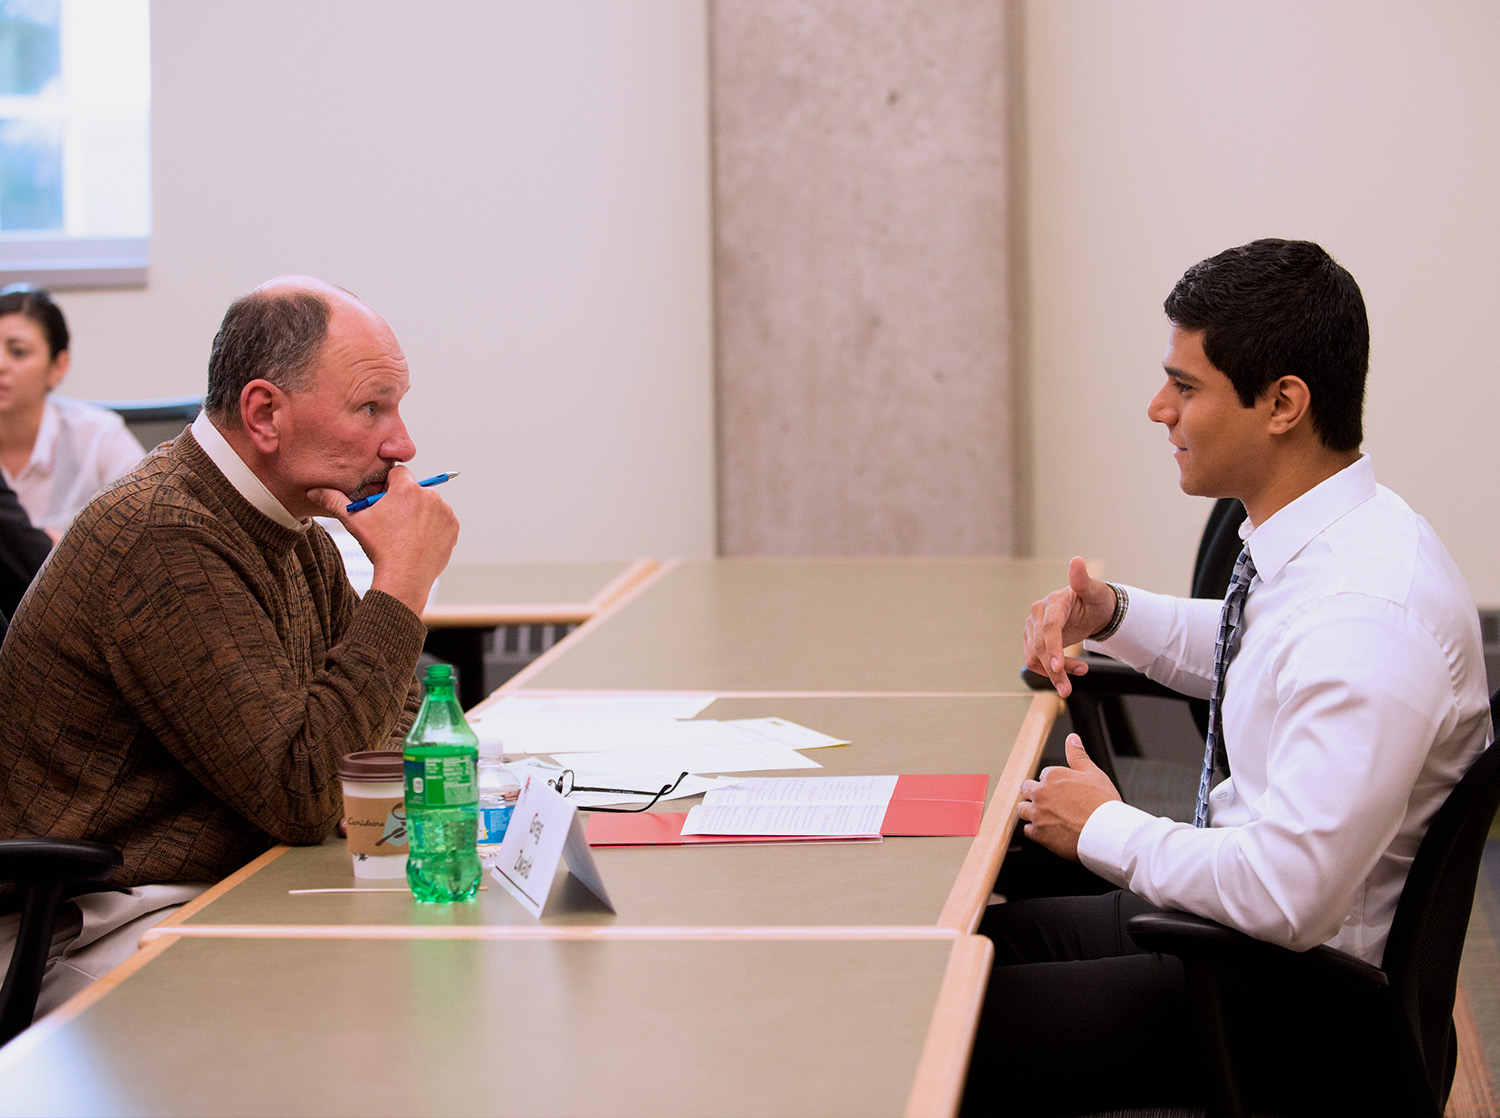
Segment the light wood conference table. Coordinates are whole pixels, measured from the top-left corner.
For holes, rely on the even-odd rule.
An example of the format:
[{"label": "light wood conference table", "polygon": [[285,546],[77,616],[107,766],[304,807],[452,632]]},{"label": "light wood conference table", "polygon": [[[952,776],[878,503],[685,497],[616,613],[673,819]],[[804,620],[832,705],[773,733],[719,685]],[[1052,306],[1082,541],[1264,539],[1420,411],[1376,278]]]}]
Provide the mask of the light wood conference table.
[{"label": "light wood conference table", "polygon": [[[995,560],[726,560],[663,565],[501,691],[507,693],[697,690],[717,695],[701,718],[780,716],[853,742],[811,752],[827,773],[984,772],[991,797],[978,838],[888,838],[879,843],[597,848],[593,852],[618,912],[607,912],[564,875],[539,922],[494,884],[470,905],[418,906],[404,891],[290,892],[355,885],[342,844],[273,850],[154,930],[143,953],[0,1055],[0,1113],[434,1113],[951,1114],[957,1104],[991,951],[973,931],[1011,832],[1019,783],[1034,770],[1059,700],[1025,693],[1019,682],[1019,630],[1030,602],[1065,578],[1065,564]],[[58,1070],[99,1067],[74,1087],[46,1086]],[[355,1029],[348,1022],[388,1012],[389,1028]],[[356,1040],[368,1034],[373,1047],[358,1061]],[[423,1069],[423,1051],[443,1070]]]},{"label": "light wood conference table", "polygon": [[[400,892],[291,892],[355,885],[340,846],[276,850],[163,925],[193,935],[233,935],[253,926],[323,927],[330,936],[352,926],[427,928],[416,934],[481,936],[638,934],[641,929],[795,928],[838,935],[858,927],[971,932],[980,917],[1012,829],[1020,782],[1032,774],[1059,704],[1055,697],[1029,694],[1019,684],[1019,632],[1031,602],[1066,576],[1060,561],[974,560],[732,560],[669,564],[640,584],[494,696],[533,691],[558,677],[600,690],[649,687],[725,692],[702,713],[707,718],[780,716],[854,743],[813,752],[829,775],[916,772],[986,773],[990,803],[979,837],[889,838],[880,843],[597,848],[594,854],[617,910],[612,914],[564,874],[540,923],[499,887],[487,889],[474,904],[433,909]],[[658,810],[682,810],[693,801],[670,801]]]},{"label": "light wood conference table", "polygon": [[429,631],[426,646],[434,654],[453,663],[458,670],[459,698],[467,709],[488,694],[484,684],[485,635],[499,626],[578,625],[590,620],[656,571],[657,563],[647,557],[628,562],[503,562],[451,563],[438,579],[431,602],[421,616]]},{"label": "light wood conference table", "polygon": [[656,561],[644,557],[630,562],[452,562],[437,580],[433,602],[423,611],[422,619],[429,628],[471,627],[484,628],[506,624],[577,623],[589,620],[657,569]]},{"label": "light wood conference table", "polygon": [[698,562],[666,562],[648,583],[624,594],[563,648],[543,655],[501,689],[669,690],[727,692],[994,694],[1025,692],[1019,680],[1021,630],[1032,602],[1066,581],[1066,562],[1054,560],[968,559],[722,559]]},{"label": "light wood conference table", "polygon": [[[448,906],[419,905],[406,891],[357,890],[343,842],[331,841],[319,847],[278,848],[156,929],[196,935],[237,935],[269,924],[339,936],[349,927],[411,927],[418,934],[500,937],[539,935],[603,936],[640,934],[642,928],[722,934],[723,929],[794,927],[808,934],[847,934],[860,927],[955,933],[972,932],[987,900],[1001,854],[1011,835],[1019,782],[1031,774],[1049,726],[1044,699],[1023,695],[961,696],[865,696],[725,697],[709,705],[704,718],[781,716],[853,743],[811,751],[823,770],[791,770],[776,775],[828,775],[915,772],[987,773],[991,802],[979,837],[889,837],[880,842],[595,848],[593,854],[617,911],[611,914],[564,872],[558,880],[548,909],[539,922],[493,881],[473,903]],[[662,803],[663,810],[685,810],[688,800]],[[292,890],[343,888],[348,892],[304,893]]]},{"label": "light wood conference table", "polygon": [[184,939],[160,941],[142,953],[152,957],[80,1014],[49,1017],[0,1053],[0,1115],[92,1114],[133,1115],[823,1115],[951,1114],[964,1074],[965,1042],[929,1029],[935,1018],[972,1030],[976,989],[989,969],[990,941],[974,936],[953,940],[557,940],[432,942],[421,940]]}]

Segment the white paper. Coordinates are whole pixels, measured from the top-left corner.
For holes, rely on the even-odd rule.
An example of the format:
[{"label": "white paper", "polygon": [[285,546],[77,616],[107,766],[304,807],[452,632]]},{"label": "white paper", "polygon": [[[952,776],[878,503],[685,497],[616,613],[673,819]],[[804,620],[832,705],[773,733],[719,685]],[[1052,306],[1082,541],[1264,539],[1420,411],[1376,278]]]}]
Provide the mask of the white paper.
[{"label": "white paper", "polygon": [[715,721],[681,721],[667,718],[594,716],[540,717],[493,716],[487,713],[469,723],[481,742],[499,743],[507,754],[557,754],[577,752],[625,751],[665,746],[733,744],[744,739],[744,734]]},{"label": "white paper", "polygon": [[716,782],[715,788],[705,796],[705,805],[724,804],[783,804],[787,805],[858,804],[886,807],[894,792],[898,778],[894,775],[871,776],[737,778],[733,780]]},{"label": "white paper", "polygon": [[[668,748],[715,748],[777,744],[797,749],[839,745],[846,742],[778,718],[721,721],[697,719],[686,720],[649,716],[628,717],[596,715],[524,716],[492,708],[469,722],[481,742],[497,744],[508,754],[546,754],[626,752]],[[731,771],[721,765],[706,765],[704,771]]]},{"label": "white paper", "polygon": [[[820,764],[787,746],[774,744],[748,744],[719,747],[683,747],[607,753],[574,753],[566,755],[566,762],[577,774],[589,769],[609,769],[618,773],[676,774],[681,772],[696,773],[737,773],[794,769],[822,768]],[[576,783],[596,784],[601,782],[579,776]],[[706,781],[697,791],[706,791],[710,784]]]},{"label": "white paper", "polygon": [[682,830],[683,835],[733,835],[878,837],[885,812],[884,806],[856,805],[723,805],[712,807],[700,805],[690,810]]},{"label": "white paper", "polygon": [[689,811],[682,831],[683,835],[734,835],[877,836],[898,777],[890,776],[742,778],[729,782],[721,781],[705,795],[703,803]]},{"label": "white paper", "polygon": [[[346,576],[358,596],[363,597],[371,587],[374,575],[374,567],[358,542],[341,521],[331,517],[314,517],[329,533],[339,552],[344,565]],[[429,593],[426,604],[430,607],[437,602],[437,582],[435,581]]]},{"label": "white paper", "polygon": [[802,749],[846,745],[851,744],[846,740],[836,738],[777,717],[765,717],[754,719],[728,720],[725,724],[739,729],[762,740],[784,744],[794,749]]},{"label": "white paper", "polygon": [[514,694],[498,700],[487,709],[486,715],[497,714],[503,717],[528,717],[574,715],[684,719],[695,717],[714,701],[715,695],[706,693],[653,693],[620,694]]}]

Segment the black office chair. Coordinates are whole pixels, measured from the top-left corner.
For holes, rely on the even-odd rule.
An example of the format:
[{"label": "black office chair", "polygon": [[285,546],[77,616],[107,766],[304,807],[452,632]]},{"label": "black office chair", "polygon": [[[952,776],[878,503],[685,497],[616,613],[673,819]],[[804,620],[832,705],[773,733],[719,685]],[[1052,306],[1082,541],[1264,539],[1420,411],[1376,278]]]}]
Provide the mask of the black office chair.
[{"label": "black office chair", "polygon": [[108,876],[122,862],[119,853],[105,844],[82,840],[42,838],[16,838],[0,841],[0,882],[13,883],[18,887],[21,919],[11,960],[0,991],[0,1046],[32,1023],[61,904],[69,897]]},{"label": "black office chair", "polygon": [[[122,861],[118,852],[104,844],[82,840],[19,837],[0,841],[0,882],[16,886],[9,911],[21,913],[18,932],[10,963],[0,988],[0,1046],[6,1043],[32,1022],[62,901],[107,876]],[[0,640],[8,629],[8,619],[0,612]]]},{"label": "black office chair", "polygon": [[[1142,948],[1181,957],[1211,1054],[1215,1094],[1209,1114],[1239,1116],[1248,1112],[1231,1033],[1234,1027],[1233,983],[1268,958],[1280,957],[1280,965],[1301,965],[1307,978],[1347,987],[1354,997],[1367,998],[1381,1041],[1359,1067],[1327,1068],[1327,1075],[1337,1082],[1374,1084],[1392,1113],[1415,1118],[1442,1118],[1456,1067],[1456,1033],[1452,1019],[1460,962],[1485,841],[1500,802],[1500,746],[1492,745],[1469,769],[1434,816],[1409,871],[1379,968],[1324,946],[1297,955],[1200,917],[1176,913],[1155,913],[1134,917],[1127,930]],[[1491,698],[1491,721],[1500,725],[1500,693]]]},{"label": "black office chair", "polygon": [[[1098,653],[1086,653],[1089,672],[1072,678],[1072,690],[1066,701],[1068,719],[1097,765],[1110,777],[1126,801],[1154,814],[1191,820],[1201,765],[1200,759],[1207,727],[1208,701],[1187,697],[1150,679],[1125,664]],[[1233,497],[1216,500],[1203,532],[1195,561],[1191,597],[1223,600],[1242,544],[1238,532],[1246,514],[1242,503]],[[1187,762],[1152,756],[1128,709],[1131,696],[1185,703],[1199,732],[1193,747],[1181,747],[1174,751],[1191,759]],[[1022,672],[1022,678],[1033,690],[1052,690],[1048,677],[1028,670]]]},{"label": "black office chair", "polygon": [[97,406],[116,412],[124,419],[126,426],[148,452],[161,443],[173,439],[194,420],[201,409],[203,401],[202,394],[163,398],[115,401],[91,401]]}]

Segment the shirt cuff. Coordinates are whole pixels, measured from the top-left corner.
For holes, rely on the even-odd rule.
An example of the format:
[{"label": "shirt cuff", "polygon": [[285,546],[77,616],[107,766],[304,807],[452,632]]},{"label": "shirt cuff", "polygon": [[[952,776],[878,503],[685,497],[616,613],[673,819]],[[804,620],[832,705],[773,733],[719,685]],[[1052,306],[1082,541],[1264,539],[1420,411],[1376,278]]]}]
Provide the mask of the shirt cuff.
[{"label": "shirt cuff", "polygon": [[1126,587],[1129,597],[1129,607],[1118,630],[1105,641],[1085,641],[1085,647],[1104,652],[1138,669],[1155,659],[1167,645],[1174,619],[1175,600],[1170,596],[1149,592],[1132,586]]},{"label": "shirt cuff", "polygon": [[1126,876],[1123,866],[1126,846],[1138,828],[1150,822],[1153,817],[1139,809],[1118,801],[1109,801],[1100,805],[1089,817],[1079,835],[1078,850],[1080,860],[1087,869],[1121,887],[1126,887]]}]

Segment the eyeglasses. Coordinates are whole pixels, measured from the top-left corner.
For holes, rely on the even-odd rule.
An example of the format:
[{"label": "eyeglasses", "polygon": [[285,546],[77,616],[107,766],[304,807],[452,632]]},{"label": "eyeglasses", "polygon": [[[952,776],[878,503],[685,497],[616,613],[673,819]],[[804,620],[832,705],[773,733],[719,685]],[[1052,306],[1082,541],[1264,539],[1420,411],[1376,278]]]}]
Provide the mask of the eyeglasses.
[{"label": "eyeglasses", "polygon": [[623,813],[643,812],[649,810],[657,801],[677,788],[688,773],[684,770],[675,780],[656,791],[598,787],[575,785],[573,769],[564,769],[557,778],[547,780],[547,784],[564,796],[576,791],[636,796],[650,796],[650,800],[641,806],[593,806],[579,805],[580,810]]}]

